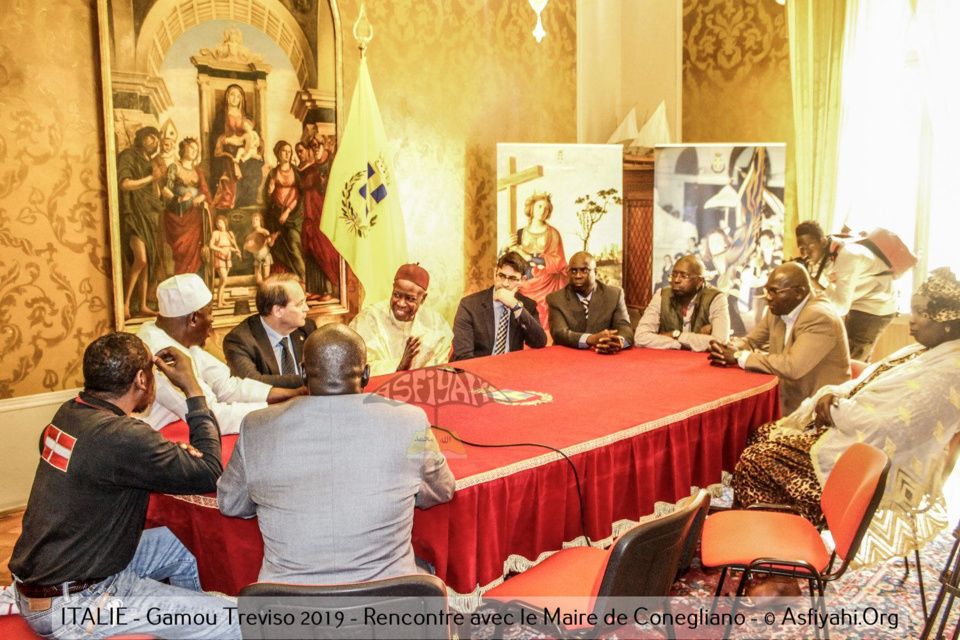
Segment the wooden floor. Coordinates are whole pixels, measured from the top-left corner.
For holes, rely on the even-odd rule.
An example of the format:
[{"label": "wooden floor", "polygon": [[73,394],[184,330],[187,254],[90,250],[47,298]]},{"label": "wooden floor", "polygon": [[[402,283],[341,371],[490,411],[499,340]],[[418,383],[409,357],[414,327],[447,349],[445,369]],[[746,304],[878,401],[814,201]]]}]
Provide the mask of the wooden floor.
[{"label": "wooden floor", "polygon": [[9,561],[11,557],[14,545],[21,532],[21,524],[23,515],[23,511],[4,517],[0,518],[0,589],[10,584],[12,580],[8,565]]}]

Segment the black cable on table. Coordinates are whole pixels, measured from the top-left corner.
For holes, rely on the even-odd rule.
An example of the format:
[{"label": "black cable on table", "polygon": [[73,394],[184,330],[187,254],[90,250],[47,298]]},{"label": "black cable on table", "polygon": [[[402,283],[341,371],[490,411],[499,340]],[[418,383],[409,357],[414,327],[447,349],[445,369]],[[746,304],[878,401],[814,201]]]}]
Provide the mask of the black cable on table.
[{"label": "black cable on table", "polygon": [[538,443],[519,443],[487,444],[475,443],[463,440],[448,429],[435,425],[430,425],[435,429],[442,431],[446,433],[459,442],[467,446],[482,448],[502,448],[526,446],[544,448],[559,454],[565,459],[570,466],[574,475],[580,510],[580,517],[582,532],[588,546],[594,546],[591,541],[586,529],[584,503],[581,490],[581,486],[578,471],[570,458],[562,451],[552,446]]}]

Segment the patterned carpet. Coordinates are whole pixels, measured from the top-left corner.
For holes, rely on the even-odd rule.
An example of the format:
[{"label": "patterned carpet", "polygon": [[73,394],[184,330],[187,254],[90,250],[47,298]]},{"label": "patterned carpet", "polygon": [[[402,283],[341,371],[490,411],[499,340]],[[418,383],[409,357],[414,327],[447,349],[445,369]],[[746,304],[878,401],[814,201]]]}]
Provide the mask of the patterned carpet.
[{"label": "patterned carpet", "polygon": [[[827,609],[829,616],[829,637],[837,640],[897,638],[920,638],[925,624],[915,566],[911,559],[910,571],[905,580],[904,559],[897,559],[871,568],[852,570],[827,587]],[[764,599],[750,602],[748,598],[740,609],[744,616],[744,624],[735,628],[728,637],[739,639],[756,638],[818,638],[815,626],[808,617],[811,604],[808,597],[797,600]],[[722,638],[722,625],[710,627],[704,620],[714,603],[713,597],[720,574],[718,570],[703,570],[697,556],[691,566],[675,584],[672,591],[671,608],[675,614],[687,611],[694,614],[694,622],[676,627],[677,638]],[[955,541],[952,528],[948,528],[922,550],[921,557],[928,606],[932,608],[940,590],[939,576],[946,564]],[[600,636],[612,640],[631,638],[666,638],[664,631],[630,624]],[[521,639],[556,636],[540,634],[532,627],[516,625],[506,629],[502,637]],[[478,625],[459,637],[490,638],[496,634],[493,625]],[[739,578],[738,573],[724,583],[724,595],[734,595]],[[943,637],[952,637],[960,606],[958,601]],[[733,598],[722,598],[719,611],[728,610]],[[729,490],[725,490],[724,497],[713,501],[721,504],[729,500]],[[637,603],[625,602],[624,607],[635,608]],[[804,582],[803,588],[805,597],[808,589]]]}]

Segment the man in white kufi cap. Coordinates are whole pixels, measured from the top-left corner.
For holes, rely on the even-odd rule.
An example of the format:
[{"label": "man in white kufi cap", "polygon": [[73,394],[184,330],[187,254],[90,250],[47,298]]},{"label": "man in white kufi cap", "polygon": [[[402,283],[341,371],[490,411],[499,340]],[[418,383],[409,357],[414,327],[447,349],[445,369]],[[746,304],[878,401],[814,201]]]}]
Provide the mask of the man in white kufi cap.
[{"label": "man in white kufi cap", "polygon": [[[303,393],[300,389],[285,389],[275,388],[256,380],[233,377],[225,364],[202,348],[213,328],[212,293],[197,274],[181,274],[169,278],[158,285],[157,290],[160,317],[155,321],[148,321],[141,326],[138,335],[153,353],[168,347],[177,348],[191,357],[195,373],[209,406],[216,415],[222,434],[237,433],[243,419],[249,412]],[[159,429],[186,416],[187,410],[186,397],[163,375],[158,373],[155,402],[141,418],[155,428]]]}]

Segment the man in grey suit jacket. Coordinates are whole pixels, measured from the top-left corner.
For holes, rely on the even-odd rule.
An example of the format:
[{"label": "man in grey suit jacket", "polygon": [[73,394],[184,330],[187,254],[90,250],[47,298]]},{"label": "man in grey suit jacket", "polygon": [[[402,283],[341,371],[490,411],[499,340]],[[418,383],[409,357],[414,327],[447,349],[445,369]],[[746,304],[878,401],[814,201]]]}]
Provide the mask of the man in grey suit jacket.
[{"label": "man in grey suit jacket", "polygon": [[535,301],[521,294],[517,290],[527,267],[526,261],[516,252],[510,251],[503,254],[497,262],[494,287],[477,292],[462,299],[455,316],[453,330],[453,354],[451,361],[461,360],[522,350],[525,343],[532,348],[543,348],[546,344],[546,335],[540,323]]},{"label": "man in grey suit jacket", "polygon": [[635,337],[625,303],[623,291],[617,287],[596,282],[596,264],[592,254],[578,251],[568,262],[568,285],[562,289],[549,294],[546,298],[549,308],[549,326],[554,343],[574,348],[586,349],[595,348],[598,353],[615,353],[630,345]]},{"label": "man in grey suit jacket", "polygon": [[300,368],[305,340],[316,328],[315,323],[306,317],[307,310],[306,295],[296,276],[292,274],[285,273],[268,276],[257,290],[256,299],[258,314],[248,317],[231,330],[223,340],[224,355],[233,375],[243,378],[251,378],[274,386],[293,389],[300,388],[303,384]]},{"label": "man in grey suit jacket", "polygon": [[710,363],[722,366],[737,365],[746,370],[776,374],[780,380],[781,414],[785,416],[793,412],[802,402],[823,386],[842,383],[850,378],[849,350],[844,325],[830,301],[821,295],[812,295],[809,276],[803,267],[795,263],[785,263],[771,272],[766,285],[767,312],[756,327],[745,337],[727,343],[711,342]]},{"label": "man in grey suit jacket", "polygon": [[327,584],[375,580],[417,573],[411,536],[415,506],[424,509],[452,499],[456,485],[422,409],[362,392],[369,376],[364,342],[358,334],[340,323],[321,326],[306,342],[303,361],[309,395],[277,407],[254,412],[244,419],[236,446],[218,485],[218,504],[223,515],[247,517],[257,516],[265,547],[258,580],[304,584]]}]

